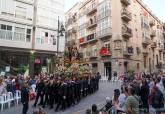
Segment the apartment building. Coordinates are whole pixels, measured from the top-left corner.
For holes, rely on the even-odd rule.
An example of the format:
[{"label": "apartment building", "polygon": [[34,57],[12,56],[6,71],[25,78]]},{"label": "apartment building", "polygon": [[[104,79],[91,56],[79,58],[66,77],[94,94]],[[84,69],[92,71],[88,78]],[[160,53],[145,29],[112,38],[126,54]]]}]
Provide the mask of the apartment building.
[{"label": "apartment building", "polygon": [[[87,61],[92,68],[93,72],[99,72],[105,76],[111,76],[115,70],[120,75],[121,75],[129,71],[133,71],[137,72],[142,71],[146,71],[151,72],[155,70],[158,70],[159,66],[163,65],[165,60],[164,47],[163,24],[147,7],[141,0],[85,0],[77,5],[76,5],[66,13],[67,21],[69,24],[69,20],[73,20],[73,17],[77,20],[71,24],[67,25],[67,31],[68,29],[67,37],[68,41],[71,39],[75,39],[75,42],[79,49],[83,54],[84,59]],[[71,14],[74,15],[75,13],[76,10],[76,16],[71,16]],[[69,31],[73,29],[77,31]],[[71,25],[75,25],[74,27]]]},{"label": "apartment building", "polygon": [[[55,54],[57,50],[57,36],[58,20],[58,16],[62,23],[63,20],[64,22],[64,0],[10,0],[0,0],[0,65],[0,72],[5,71],[5,67],[7,66],[11,66],[11,69],[16,69],[20,68],[24,66],[30,66],[30,68],[34,66],[35,71],[41,71],[43,67],[46,68],[48,67],[48,62],[52,61],[50,66],[52,70],[52,68]],[[62,51],[64,50],[65,39],[61,38],[59,42],[60,42],[59,50]],[[31,63],[31,59],[35,60]],[[34,64],[35,65],[30,65],[29,63]]]}]

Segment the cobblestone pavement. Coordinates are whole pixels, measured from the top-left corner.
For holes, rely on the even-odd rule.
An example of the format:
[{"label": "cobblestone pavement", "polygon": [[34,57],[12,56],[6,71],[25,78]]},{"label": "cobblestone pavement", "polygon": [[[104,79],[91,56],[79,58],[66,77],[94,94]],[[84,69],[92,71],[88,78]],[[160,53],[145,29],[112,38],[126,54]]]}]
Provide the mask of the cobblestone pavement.
[{"label": "cobblestone pavement", "polygon": [[[68,109],[64,111],[55,112],[54,109],[50,110],[48,109],[50,108],[45,108],[45,110],[46,114],[84,114],[85,110],[85,109],[90,108],[92,104],[101,104],[105,103],[105,97],[109,96],[111,99],[113,92],[113,90],[117,88],[120,88],[120,83],[118,82],[100,82],[100,87],[98,92],[97,90],[97,92],[93,94],[88,96],[80,101],[80,103],[76,105],[71,107]],[[20,104],[21,105],[11,107],[10,109],[5,109],[4,111],[0,112],[0,114],[23,114],[21,113],[22,111],[22,105]],[[32,106],[32,105],[34,101],[31,101],[29,105],[29,107],[28,114],[34,114],[32,113],[34,109]],[[100,106],[101,108],[101,105]]]}]

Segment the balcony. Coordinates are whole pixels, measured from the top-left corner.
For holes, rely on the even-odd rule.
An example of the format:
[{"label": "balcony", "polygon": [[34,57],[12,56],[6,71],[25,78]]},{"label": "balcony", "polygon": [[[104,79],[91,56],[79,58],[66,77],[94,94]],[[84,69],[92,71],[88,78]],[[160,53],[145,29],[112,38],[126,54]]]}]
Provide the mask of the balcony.
[{"label": "balcony", "polygon": [[109,26],[109,28],[106,28],[101,30],[97,32],[97,38],[102,39],[102,40],[107,39],[111,37],[112,37],[112,30]]},{"label": "balcony", "polygon": [[165,30],[163,30],[163,35],[165,38]]},{"label": "balcony", "polygon": [[155,37],[156,35],[156,30],[151,30],[151,34],[150,35],[151,37]]},{"label": "balcony", "polygon": [[31,47],[31,35],[30,38],[26,38],[26,35],[21,33],[15,32],[8,30],[2,30],[1,28],[0,33],[0,46],[4,47],[8,46],[7,47],[24,48],[30,49]]},{"label": "balcony", "polygon": [[163,23],[163,28],[165,31],[165,23]]},{"label": "balcony", "polygon": [[96,33],[91,33],[93,34],[89,34],[88,36],[80,38],[79,41],[80,45],[84,45],[90,43],[97,42]]},{"label": "balcony", "polygon": [[154,26],[155,26],[155,22],[152,18],[152,21],[151,19],[149,23],[151,27]]},{"label": "balcony", "polygon": [[129,0],[121,0],[121,2],[127,6],[131,4],[131,1]]},{"label": "balcony", "polygon": [[132,56],[133,54],[133,47],[132,46],[130,47],[126,47],[123,51],[123,55],[126,56]]},{"label": "balcony", "polygon": [[122,28],[122,36],[125,38],[129,38],[133,36],[132,31],[133,30],[128,27],[126,26],[128,25],[123,25]]},{"label": "balcony", "polygon": [[163,51],[164,50],[164,46],[162,45],[158,45],[157,48],[159,51]]},{"label": "balcony", "polygon": [[89,29],[93,28],[97,26],[97,23],[96,18],[91,18],[89,22],[87,22],[87,29]]},{"label": "balcony", "polygon": [[87,27],[87,23],[84,23],[78,26],[78,30],[81,30]]},{"label": "balcony", "polygon": [[86,11],[86,15],[90,15],[96,12],[97,10],[97,3],[95,2],[93,3],[91,3],[93,4],[89,6]]},{"label": "balcony", "polygon": [[128,11],[125,9],[123,9],[121,14],[121,18],[127,22],[131,21],[132,19],[132,14]]},{"label": "balcony", "polygon": [[72,27],[72,28],[68,30],[68,35],[73,34],[71,33],[76,33],[77,32],[77,28],[76,30],[77,27]]},{"label": "balcony", "polygon": [[0,30],[0,39],[11,40],[12,40],[13,34],[13,32],[12,31]]},{"label": "balcony", "polygon": [[156,48],[157,46],[156,42],[152,42],[151,44],[151,48]]},{"label": "balcony", "polygon": [[88,43],[95,42],[97,41],[96,34],[97,33],[91,33],[93,34],[89,34],[86,38],[87,38],[87,41]]},{"label": "balcony", "polygon": [[143,56],[144,55],[148,55],[148,50],[146,49],[142,49]]},{"label": "balcony", "polygon": [[103,12],[99,13],[97,13],[97,19],[98,21],[102,19],[111,15],[111,9],[107,9]]},{"label": "balcony", "polygon": [[76,44],[76,40],[74,39],[69,39],[66,44],[66,46],[72,46]]},{"label": "balcony", "polygon": [[142,42],[143,45],[145,46],[149,45],[151,40],[149,39],[151,38],[143,37]]},{"label": "balcony", "polygon": [[106,57],[110,57],[111,55],[111,51],[106,48],[107,47],[102,47],[99,51],[99,53],[102,58]]},{"label": "balcony", "polygon": [[98,55],[96,51],[94,52],[95,51],[90,51],[89,55],[89,59],[95,59],[99,56]]}]

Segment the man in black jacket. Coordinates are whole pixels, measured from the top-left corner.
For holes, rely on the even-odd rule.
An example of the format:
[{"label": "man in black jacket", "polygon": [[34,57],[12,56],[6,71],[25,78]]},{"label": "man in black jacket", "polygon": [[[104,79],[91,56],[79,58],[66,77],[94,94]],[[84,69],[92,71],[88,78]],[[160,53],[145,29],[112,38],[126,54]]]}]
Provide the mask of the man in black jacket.
[{"label": "man in black jacket", "polygon": [[23,105],[23,107],[22,114],[27,114],[28,109],[29,95],[29,91],[27,87],[29,86],[27,85],[29,84],[25,83],[22,85],[21,94],[21,102]]},{"label": "man in black jacket", "polygon": [[45,82],[44,93],[44,97],[43,108],[45,108],[45,105],[49,105],[50,103],[49,93],[50,89],[50,84],[49,80],[46,80]]},{"label": "man in black jacket", "polygon": [[66,82],[64,80],[63,82],[60,89],[62,97],[61,105],[61,109],[64,110],[66,109],[66,105],[67,93],[67,86],[68,86]]},{"label": "man in black jacket", "polygon": [[36,88],[37,95],[35,101],[34,106],[35,108],[38,102],[39,97],[41,97],[40,105],[43,105],[43,101],[44,91],[45,83],[44,85],[44,80],[42,78],[37,85]]},{"label": "man in black jacket", "polygon": [[54,89],[53,91],[54,87],[54,82],[53,78],[50,82],[49,91],[50,89],[49,93],[50,103],[50,109],[52,109],[54,104],[54,98],[55,100],[54,95]]}]

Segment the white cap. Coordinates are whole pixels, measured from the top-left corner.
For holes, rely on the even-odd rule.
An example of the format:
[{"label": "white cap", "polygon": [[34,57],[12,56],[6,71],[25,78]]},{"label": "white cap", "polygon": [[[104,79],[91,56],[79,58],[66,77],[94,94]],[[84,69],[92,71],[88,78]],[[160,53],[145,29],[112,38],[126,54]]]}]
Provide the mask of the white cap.
[{"label": "white cap", "polygon": [[106,102],[110,102],[112,100],[108,97],[106,97]]}]

